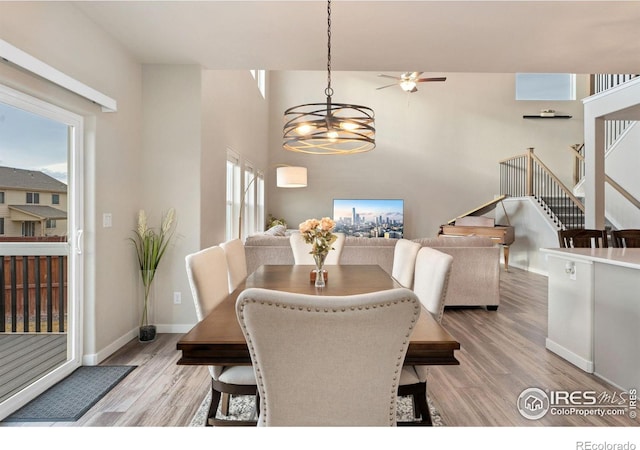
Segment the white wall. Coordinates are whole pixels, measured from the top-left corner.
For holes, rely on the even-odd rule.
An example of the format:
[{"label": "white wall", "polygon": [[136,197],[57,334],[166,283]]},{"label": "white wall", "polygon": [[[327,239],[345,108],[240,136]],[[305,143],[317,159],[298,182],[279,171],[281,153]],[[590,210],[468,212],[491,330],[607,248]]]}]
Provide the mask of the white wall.
[{"label": "white wall", "polygon": [[[264,169],[266,165],[267,107],[249,71],[208,71],[196,66],[144,65],[143,73],[143,157],[140,169],[142,192],[140,203],[150,215],[151,225],[159,226],[162,213],[175,206],[177,215],[177,226],[175,238],[157,272],[155,320],[159,332],[187,332],[197,321],[185,267],[185,255],[224,241],[225,236],[226,150],[232,148],[256,167]],[[173,303],[173,292],[182,292],[182,303],[177,305]]]},{"label": "white wall", "polygon": [[[496,223],[505,224],[509,223],[514,227],[515,239],[509,250],[509,267],[515,267],[525,270],[546,275],[548,272],[546,256],[538,250],[542,248],[555,248],[559,247],[557,232],[557,227],[549,220],[547,215],[532,197],[508,198],[503,201],[504,209],[499,206],[495,209],[495,215]],[[505,210],[509,220],[505,219]]]},{"label": "white wall", "polygon": [[[0,82],[84,115],[86,120],[85,191],[85,252],[84,345],[85,363],[99,362],[136,334],[141,310],[139,275],[136,268],[135,253],[128,239],[136,225],[138,209],[146,209],[151,226],[159,226],[162,213],[175,206],[178,220],[175,238],[159,268],[156,285],[155,321],[161,332],[186,332],[196,319],[184,264],[186,254],[220,242],[224,237],[225,164],[227,147],[233,148],[259,168],[266,169],[267,107],[249,71],[204,72],[199,66],[142,66],[73,6],[43,3],[0,4],[0,37],[67,74],[115,99],[118,103],[118,113],[104,113],[95,105],[6,64],[0,64]],[[102,228],[102,213],[112,213],[114,227]],[[173,291],[182,292],[182,305],[173,305]]]},{"label": "white wall", "polygon": [[[133,226],[138,200],[135,194],[141,188],[138,176],[141,142],[141,88],[140,65],[118,44],[98,28],[72,5],[59,3],[0,2],[0,37],[15,46],[74,78],[115,99],[118,103],[118,113],[104,113],[95,105],[75,95],[5,64],[0,64],[0,82],[85,116],[85,233],[84,352],[88,360],[94,362],[112,350],[109,346],[137,326],[137,308],[131,297],[136,288],[133,277],[134,261],[127,239]],[[102,215],[105,211],[113,214],[113,228],[102,228]]]},{"label": "white wall", "polygon": [[269,170],[267,161],[268,127],[268,102],[261,96],[256,82],[248,70],[236,71],[215,71],[205,70],[203,74],[203,142],[201,168],[202,214],[201,242],[202,248],[218,244],[225,239],[226,169],[226,152],[228,147],[240,156],[241,160],[251,162],[254,168],[262,170],[268,174]]},{"label": "white wall", "polygon": [[[199,247],[200,225],[200,163],[202,122],[201,71],[200,66],[190,65],[171,66],[161,65],[144,65],[143,70],[143,144],[141,150],[141,162],[139,167],[140,195],[136,197],[138,205],[146,211],[150,226],[159,229],[163,215],[171,208],[175,208],[177,222],[174,237],[158,268],[155,280],[155,296],[151,323],[156,324],[159,332],[175,332],[173,325],[195,323],[195,316],[186,275],[184,257]],[[173,292],[182,292],[183,302],[179,305],[173,303]],[[139,274],[132,274],[138,282]]]},{"label": "white wall", "polygon": [[[640,181],[635,170],[629,170],[630,167],[640,167],[640,127],[635,121],[622,137],[606,155],[605,164],[605,173],[637,199],[640,199]],[[616,190],[606,183],[605,188],[605,211],[607,219],[618,229],[633,228],[640,228],[640,211]]]},{"label": "white wall", "polygon": [[[270,162],[308,166],[309,187],[301,189],[276,189],[273,176],[268,183],[269,202],[267,212],[286,219],[294,229],[303,219],[332,214],[332,198],[405,198],[405,235],[410,238],[435,236],[441,224],[492,199],[499,189],[499,161],[525,152],[527,147],[534,147],[537,155],[569,185],[571,180],[572,160],[567,147],[583,141],[582,102],[515,102],[514,74],[479,74],[445,73],[447,81],[443,83],[423,83],[416,93],[408,94],[395,87],[375,90],[386,83],[376,73],[332,72],[332,85],[335,91],[334,102],[353,103],[372,107],[376,114],[377,148],[368,153],[348,156],[327,156],[296,154],[282,150],[282,114],[285,109],[298,104],[324,101],[326,72],[271,72],[270,93],[270,129],[269,152]],[[546,107],[571,116],[572,120],[523,120],[522,115],[535,114]],[[578,76],[578,98],[586,96],[588,76]]]}]

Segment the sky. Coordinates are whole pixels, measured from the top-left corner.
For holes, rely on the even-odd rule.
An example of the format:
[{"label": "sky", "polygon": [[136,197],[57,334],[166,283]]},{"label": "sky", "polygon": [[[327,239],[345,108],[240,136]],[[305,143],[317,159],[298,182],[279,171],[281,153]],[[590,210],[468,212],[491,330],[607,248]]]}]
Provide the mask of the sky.
[{"label": "sky", "polygon": [[68,146],[67,125],[5,104],[0,102],[0,166],[42,171],[67,185],[67,150]]},{"label": "sky", "polygon": [[356,213],[364,217],[368,220],[372,220],[376,217],[381,216],[396,220],[402,220],[403,212],[403,200],[399,199],[334,199],[334,219],[342,217],[351,217],[352,213],[352,208],[356,207]]}]

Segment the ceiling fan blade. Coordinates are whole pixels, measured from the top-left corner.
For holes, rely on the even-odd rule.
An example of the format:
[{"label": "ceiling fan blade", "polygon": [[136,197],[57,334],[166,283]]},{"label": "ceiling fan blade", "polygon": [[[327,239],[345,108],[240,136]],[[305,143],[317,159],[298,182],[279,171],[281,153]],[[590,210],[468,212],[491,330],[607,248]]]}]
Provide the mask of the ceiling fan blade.
[{"label": "ceiling fan blade", "polygon": [[388,78],[396,80],[401,80],[401,78],[393,76],[382,74],[377,75],[380,77]]},{"label": "ceiling fan blade", "polygon": [[414,72],[410,73],[410,78],[415,79],[416,79],[424,72]]},{"label": "ceiling fan blade", "polygon": [[446,77],[435,77],[433,78],[421,78],[414,80],[417,82],[437,82],[446,81]]},{"label": "ceiling fan blade", "polygon": [[393,86],[394,86],[398,85],[395,83],[393,84],[387,85],[380,87],[376,88],[376,90],[378,90],[386,88]]}]

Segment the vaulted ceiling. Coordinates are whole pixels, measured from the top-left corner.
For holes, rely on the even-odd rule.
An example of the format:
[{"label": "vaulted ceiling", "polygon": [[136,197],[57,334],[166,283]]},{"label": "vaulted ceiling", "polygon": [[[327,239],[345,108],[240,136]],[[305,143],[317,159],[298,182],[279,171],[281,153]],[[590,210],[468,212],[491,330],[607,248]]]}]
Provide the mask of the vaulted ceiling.
[{"label": "vaulted ceiling", "polygon": [[[500,72],[640,73],[640,2],[632,1],[399,1],[333,0],[332,5],[332,69],[361,71]],[[252,1],[81,1],[73,3],[99,26],[129,49],[140,62],[151,64],[197,64],[212,69],[327,70],[327,3],[323,1]]]}]

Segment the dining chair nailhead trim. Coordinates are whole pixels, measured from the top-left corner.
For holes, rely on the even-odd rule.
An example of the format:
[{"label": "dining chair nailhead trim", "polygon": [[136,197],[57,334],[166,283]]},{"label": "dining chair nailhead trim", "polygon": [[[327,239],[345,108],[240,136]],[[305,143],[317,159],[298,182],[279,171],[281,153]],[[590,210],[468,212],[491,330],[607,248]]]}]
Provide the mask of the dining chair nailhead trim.
[{"label": "dining chair nailhead trim", "polygon": [[[393,377],[392,389],[390,393],[391,403],[389,414],[389,420],[392,425],[395,421],[395,414],[399,382],[398,377]],[[261,408],[263,415],[263,422],[265,422],[268,414],[267,407],[267,395],[264,389],[264,383],[258,367],[254,365],[257,384],[261,387],[263,398],[261,402]],[[263,301],[250,298],[245,298],[239,306],[239,316],[244,319],[243,310],[248,303],[260,303],[261,305],[274,306],[280,308],[281,304],[268,301]],[[244,324],[244,320],[240,320],[240,324],[245,334],[251,358],[256,359],[255,350],[249,332]],[[409,338],[414,327],[421,308],[419,302],[415,302],[413,316],[407,337]],[[370,305],[375,308],[380,307],[396,305],[400,302],[413,301],[413,299],[406,298]],[[395,374],[400,371],[404,363],[404,356],[400,348],[401,353],[397,358]],[[331,312],[346,312],[346,308],[330,308]],[[315,312],[330,312],[328,307],[324,309],[319,308],[315,308]],[[285,308],[296,309],[295,305],[285,306]],[[314,308],[306,307],[307,312],[313,312]],[[300,311],[304,310],[303,305],[296,308]],[[349,311],[354,311],[356,307],[351,306]],[[362,305],[356,309],[363,310]],[[406,341],[402,343],[406,345]]]}]

